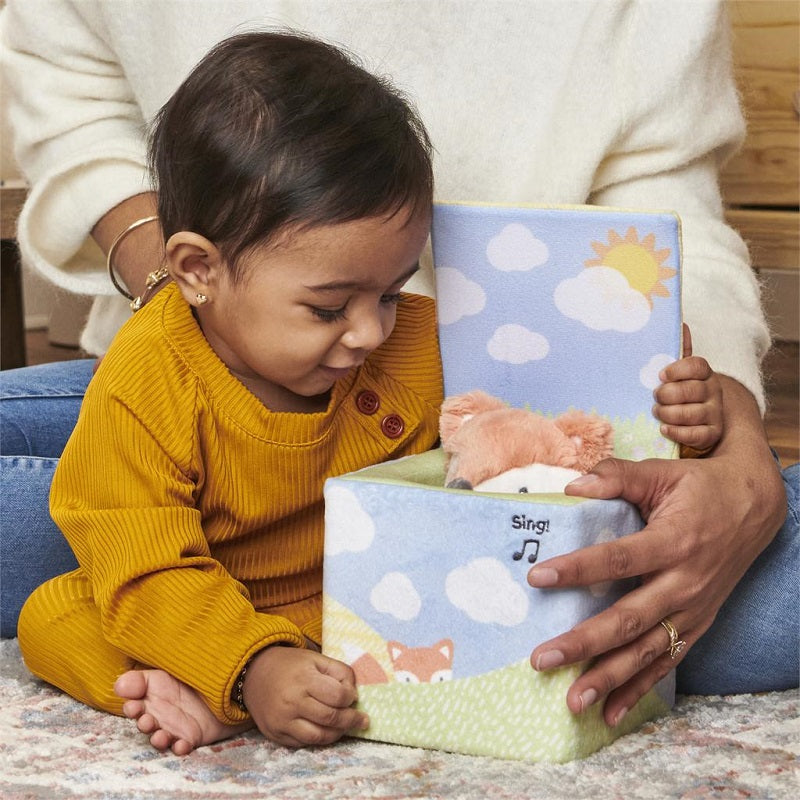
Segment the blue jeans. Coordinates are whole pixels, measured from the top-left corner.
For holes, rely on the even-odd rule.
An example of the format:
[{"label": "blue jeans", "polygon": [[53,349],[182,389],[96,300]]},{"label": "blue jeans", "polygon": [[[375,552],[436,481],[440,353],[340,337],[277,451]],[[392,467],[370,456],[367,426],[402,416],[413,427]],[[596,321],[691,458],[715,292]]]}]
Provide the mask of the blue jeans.
[{"label": "blue jeans", "polygon": [[[48,496],[53,470],[76,421],[84,392],[92,373],[92,360],[67,362],[0,372],[0,478],[2,486],[0,513],[0,587],[2,591],[0,636],[15,636],[18,612],[32,590],[49,578],[77,567],[68,545],[48,514]],[[788,518],[773,542],[755,562],[720,611],[712,628],[693,646],[677,670],[678,690],[683,693],[722,694],[784,689],[798,686],[798,608],[798,568],[800,564],[800,464],[783,470],[788,499]]]},{"label": "blue jeans", "polygon": [[49,489],[57,461],[75,425],[86,387],[92,375],[94,360],[69,361],[0,372],[0,531],[0,637],[15,637],[19,611],[30,593],[49,578],[76,568],[77,562],[67,542],[49,516]]},{"label": "blue jeans", "polygon": [[732,694],[797,688],[800,676],[800,464],[793,464],[782,471],[788,501],[787,518],[773,541],[752,565],[721,609],[713,625],[689,651],[677,669],[677,691],[684,694]]}]

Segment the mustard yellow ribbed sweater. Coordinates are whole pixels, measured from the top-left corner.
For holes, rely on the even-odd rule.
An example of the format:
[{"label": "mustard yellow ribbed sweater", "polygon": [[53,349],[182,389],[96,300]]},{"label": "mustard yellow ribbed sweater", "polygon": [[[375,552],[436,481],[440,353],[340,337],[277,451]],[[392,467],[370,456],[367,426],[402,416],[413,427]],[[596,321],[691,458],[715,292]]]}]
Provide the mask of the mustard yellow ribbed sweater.
[{"label": "mustard yellow ribbed sweater", "polygon": [[[443,387],[432,300],[408,294],[398,307],[396,330],[365,364],[335,385],[327,412],[314,414],[272,413],[231,374],[207,344],[190,310],[174,286],[168,286],[123,327],[90,384],[77,425],[60,461],[51,490],[51,513],[74,549],[81,569],[43,585],[29,600],[20,619],[20,646],[31,670],[83,701],[119,713],[119,701],[111,693],[114,677],[134,663],[162,668],[199,691],[219,719],[233,724],[244,716],[230,701],[232,684],[249,656],[276,640],[303,647],[305,635],[318,642],[320,629],[323,528],[322,486],[326,478],[403,455],[425,451],[435,443]],[[405,425],[401,436],[389,439],[380,424],[388,413],[399,415]],[[378,411],[366,414],[357,400],[366,389],[379,396]]]}]

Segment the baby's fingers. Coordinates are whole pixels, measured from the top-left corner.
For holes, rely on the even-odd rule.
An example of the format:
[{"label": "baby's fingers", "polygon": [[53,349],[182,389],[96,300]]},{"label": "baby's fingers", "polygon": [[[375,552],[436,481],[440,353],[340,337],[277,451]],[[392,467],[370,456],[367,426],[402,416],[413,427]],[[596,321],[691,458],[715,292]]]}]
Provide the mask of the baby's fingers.
[{"label": "baby's fingers", "polygon": [[304,708],[304,718],[321,728],[336,732],[340,735],[350,730],[364,730],[369,727],[369,716],[356,708],[349,707],[343,708],[331,706],[318,701],[310,697]]},{"label": "baby's fingers", "polygon": [[274,737],[280,743],[290,747],[316,746],[330,744],[337,741],[350,730],[365,730],[369,725],[369,718],[363,713],[351,708],[344,709],[331,707],[318,702],[312,698],[307,697],[297,717],[292,720],[285,731]]},{"label": "baby's fingers", "polygon": [[682,357],[686,358],[692,355],[693,349],[691,333],[689,326],[685,323],[682,323]]},{"label": "baby's fingers", "polygon": [[656,409],[663,411],[669,408],[673,409],[673,413],[678,413],[678,409],[682,407],[688,410],[683,418],[683,423],[673,419],[667,420],[657,413],[661,420],[675,424],[685,424],[689,413],[696,413],[698,404],[706,404],[713,399],[709,381],[686,381],[663,384],[656,389],[653,395],[656,402]]},{"label": "baby's fingers", "polygon": [[343,662],[317,653],[316,666],[318,672],[335,680],[342,684],[355,688],[355,675],[351,667]]},{"label": "baby's fingers", "polygon": [[719,431],[717,427],[712,425],[704,425],[688,426],[661,424],[660,431],[663,436],[681,445],[685,445],[699,452],[703,452],[713,447],[719,439]]},{"label": "baby's fingers", "polygon": [[366,714],[351,707],[357,702],[358,696],[351,667],[343,663],[320,655],[317,665],[318,675],[308,684],[308,708],[303,716],[313,722],[323,727],[344,731],[355,728],[364,729],[370,724]]},{"label": "baby's fingers", "polygon": [[706,381],[714,372],[705,358],[698,356],[691,356],[671,363],[665,367],[659,374],[659,378],[663,383],[667,383],[675,381],[686,381],[691,380]]},{"label": "baby's fingers", "polygon": [[342,683],[328,676],[320,676],[309,684],[307,689],[309,696],[318,702],[334,708],[346,708],[352,706],[358,699],[357,691],[353,685]]}]

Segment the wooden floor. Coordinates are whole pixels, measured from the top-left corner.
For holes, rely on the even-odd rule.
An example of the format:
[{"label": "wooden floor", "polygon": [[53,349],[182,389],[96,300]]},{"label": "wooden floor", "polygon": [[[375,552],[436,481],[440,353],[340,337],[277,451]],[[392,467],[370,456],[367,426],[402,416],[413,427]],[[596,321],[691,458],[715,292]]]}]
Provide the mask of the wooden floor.
[{"label": "wooden floor", "polygon": [[[798,386],[798,343],[780,342],[775,345],[765,361],[764,368],[770,407],[765,421],[769,441],[778,453],[784,466],[800,460],[800,406]],[[83,357],[79,350],[50,345],[45,330],[37,330],[26,333],[27,364],[34,364],[73,359]]]}]

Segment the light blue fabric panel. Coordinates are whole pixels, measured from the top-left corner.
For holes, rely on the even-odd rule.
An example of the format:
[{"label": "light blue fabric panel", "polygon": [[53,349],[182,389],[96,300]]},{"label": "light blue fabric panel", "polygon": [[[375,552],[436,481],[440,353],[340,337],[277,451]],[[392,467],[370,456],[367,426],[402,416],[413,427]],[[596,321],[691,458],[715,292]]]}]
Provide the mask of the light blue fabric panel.
[{"label": "light blue fabric panel", "polygon": [[[674,214],[635,212],[595,207],[553,208],[439,204],[434,209],[432,239],[446,396],[482,388],[514,405],[553,414],[577,407],[629,425],[643,415],[649,420],[658,370],[681,355],[680,254],[680,220]],[[621,454],[627,457],[666,455],[667,444],[650,441],[645,452]],[[647,435],[658,440],[657,426]]]},{"label": "light blue fabric panel", "polygon": [[[548,502],[546,497],[502,496],[434,488],[418,484],[398,484],[370,481],[370,469],[356,474],[359,479],[339,478],[326,481],[326,552],[323,591],[354,613],[385,641],[396,640],[409,647],[428,646],[447,637],[453,641],[453,678],[464,678],[490,672],[528,657],[535,646],[608,606],[633,585],[629,581],[555,592],[530,588],[525,577],[534,562],[641,529],[643,523],[635,507],[623,501],[586,501]],[[326,648],[348,634],[329,627],[324,632]]]}]

